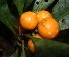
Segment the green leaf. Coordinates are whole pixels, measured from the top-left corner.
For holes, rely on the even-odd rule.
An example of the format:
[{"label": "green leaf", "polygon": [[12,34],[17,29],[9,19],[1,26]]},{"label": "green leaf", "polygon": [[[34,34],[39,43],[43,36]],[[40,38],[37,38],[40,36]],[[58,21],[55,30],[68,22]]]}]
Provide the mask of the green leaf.
[{"label": "green leaf", "polygon": [[69,45],[68,45],[64,43],[51,40],[43,39],[36,38],[32,38],[33,41],[35,46],[35,57],[68,57],[69,55]]},{"label": "green leaf", "polygon": [[55,19],[59,22],[60,28],[61,30],[68,29],[69,27],[69,0],[59,0],[57,4],[56,4],[52,10],[52,14]]},{"label": "green leaf", "polygon": [[13,31],[14,34],[15,32],[12,25],[13,23],[12,24],[12,19],[13,19],[10,13],[7,2],[6,0],[0,0],[0,21],[2,22],[9,28]]},{"label": "green leaf", "polygon": [[18,10],[20,16],[23,12],[23,11],[25,0],[13,0]]},{"label": "green leaf", "polygon": [[48,8],[48,6],[49,6],[56,0],[46,0],[48,1],[42,0],[36,0],[34,4],[33,11],[38,11],[43,10]]},{"label": "green leaf", "polygon": [[33,0],[25,0],[25,8],[24,6],[25,9],[30,5]]},{"label": "green leaf", "polygon": [[18,49],[16,49],[16,51],[9,57],[18,57]]}]

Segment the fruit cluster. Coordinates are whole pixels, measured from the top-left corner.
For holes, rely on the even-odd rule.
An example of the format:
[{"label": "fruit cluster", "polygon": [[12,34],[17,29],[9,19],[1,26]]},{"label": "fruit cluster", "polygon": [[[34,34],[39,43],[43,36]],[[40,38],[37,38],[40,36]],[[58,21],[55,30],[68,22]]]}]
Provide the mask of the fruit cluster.
[{"label": "fruit cluster", "polygon": [[[59,31],[59,27],[58,23],[52,16],[48,11],[43,10],[35,13],[30,11],[23,13],[20,17],[20,23],[23,28],[27,30],[31,30],[35,29],[36,30],[37,29],[38,34],[35,34],[35,37],[38,38],[51,39],[53,39],[58,35]],[[34,51],[34,47],[33,43],[31,44],[32,41],[30,39],[28,42],[28,46],[31,47],[30,49],[33,53]],[[32,49],[33,50],[31,50],[31,49]]]},{"label": "fruit cluster", "polygon": [[43,38],[51,39],[55,38],[58,34],[59,30],[59,26],[57,21],[53,18],[52,19],[52,15],[47,11],[43,10],[41,11],[40,11],[36,13],[29,11],[22,14],[20,18],[20,23],[23,28],[27,30],[32,30],[36,28],[37,28],[38,32],[41,36]]}]

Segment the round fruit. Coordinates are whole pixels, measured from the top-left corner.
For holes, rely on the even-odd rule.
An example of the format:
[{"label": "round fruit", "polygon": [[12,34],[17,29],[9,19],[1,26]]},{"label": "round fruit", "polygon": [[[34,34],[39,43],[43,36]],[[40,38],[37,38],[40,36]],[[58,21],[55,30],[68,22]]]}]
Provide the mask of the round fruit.
[{"label": "round fruit", "polygon": [[42,10],[43,11],[39,11],[37,14],[37,16],[38,22],[42,20],[43,19],[47,18],[48,17],[52,17],[52,16],[48,11]]},{"label": "round fruit", "polygon": [[49,39],[53,39],[57,36],[59,31],[59,27],[58,23],[55,19],[51,18],[46,18],[41,21],[40,22],[37,27],[38,27],[38,31],[40,35],[44,38]]},{"label": "round fruit", "polygon": [[[28,47],[30,51],[34,53],[35,50],[33,41],[30,39],[29,39],[28,43]],[[38,38],[42,38],[41,37],[39,34],[37,34],[35,35],[34,36],[34,37]]]},{"label": "round fruit", "polygon": [[35,13],[30,11],[23,13],[20,17],[20,22],[21,26],[25,29],[30,30],[34,29],[37,25],[37,17]]}]

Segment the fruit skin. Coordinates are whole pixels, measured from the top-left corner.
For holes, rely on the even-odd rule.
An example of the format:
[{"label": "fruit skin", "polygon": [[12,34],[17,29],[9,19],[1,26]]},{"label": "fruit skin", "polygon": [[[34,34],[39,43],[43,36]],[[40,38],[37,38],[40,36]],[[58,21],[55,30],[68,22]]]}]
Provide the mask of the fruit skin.
[{"label": "fruit skin", "polygon": [[23,28],[29,30],[33,30],[37,25],[37,17],[35,13],[30,11],[23,13],[20,17],[20,23]]},{"label": "fruit skin", "polygon": [[34,53],[35,49],[34,51],[34,44],[30,38],[28,42],[28,47],[30,51]]},{"label": "fruit skin", "polygon": [[57,21],[53,18],[49,18],[51,17],[47,18],[46,18],[41,21],[40,22],[37,27],[38,27],[38,31],[41,36],[46,39],[53,39],[58,35],[59,31],[59,26]]},{"label": "fruit skin", "polygon": [[[34,53],[35,51],[34,44],[32,40],[30,38],[28,42],[28,47],[30,51]],[[35,34],[37,35],[34,35],[34,37],[39,38],[43,39],[42,38],[39,34]]]},{"label": "fruit skin", "polygon": [[39,34],[35,34],[34,37],[38,38],[42,38]]},{"label": "fruit skin", "polygon": [[52,17],[52,16],[48,11],[42,10],[43,11],[39,11],[37,14],[37,17],[39,23],[42,19],[44,19],[48,17]]}]

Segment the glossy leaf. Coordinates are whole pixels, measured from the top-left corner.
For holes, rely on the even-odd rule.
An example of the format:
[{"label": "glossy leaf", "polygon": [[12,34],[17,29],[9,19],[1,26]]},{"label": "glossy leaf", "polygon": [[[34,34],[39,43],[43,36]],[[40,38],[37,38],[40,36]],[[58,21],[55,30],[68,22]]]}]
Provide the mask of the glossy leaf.
[{"label": "glossy leaf", "polygon": [[52,3],[56,0],[46,0],[48,1],[44,0],[36,0],[34,4],[33,11],[38,11],[43,10],[48,8],[49,5],[50,7],[51,3]]},{"label": "glossy leaf", "polygon": [[69,0],[59,0],[57,4],[56,4],[52,10],[52,14],[55,19],[59,22],[60,28],[61,30],[68,29],[69,27]]},{"label": "glossy leaf", "polygon": [[20,16],[23,12],[23,11],[25,0],[13,0],[18,10]]},{"label": "glossy leaf", "polygon": [[15,32],[12,25],[13,23],[12,24],[12,19],[13,19],[10,13],[7,2],[6,0],[0,0],[0,21],[2,22],[9,28],[13,31],[14,34]]},{"label": "glossy leaf", "polygon": [[33,41],[35,46],[35,57],[68,57],[69,55],[69,45],[68,45],[64,43],[51,40],[43,39],[32,38]]}]

